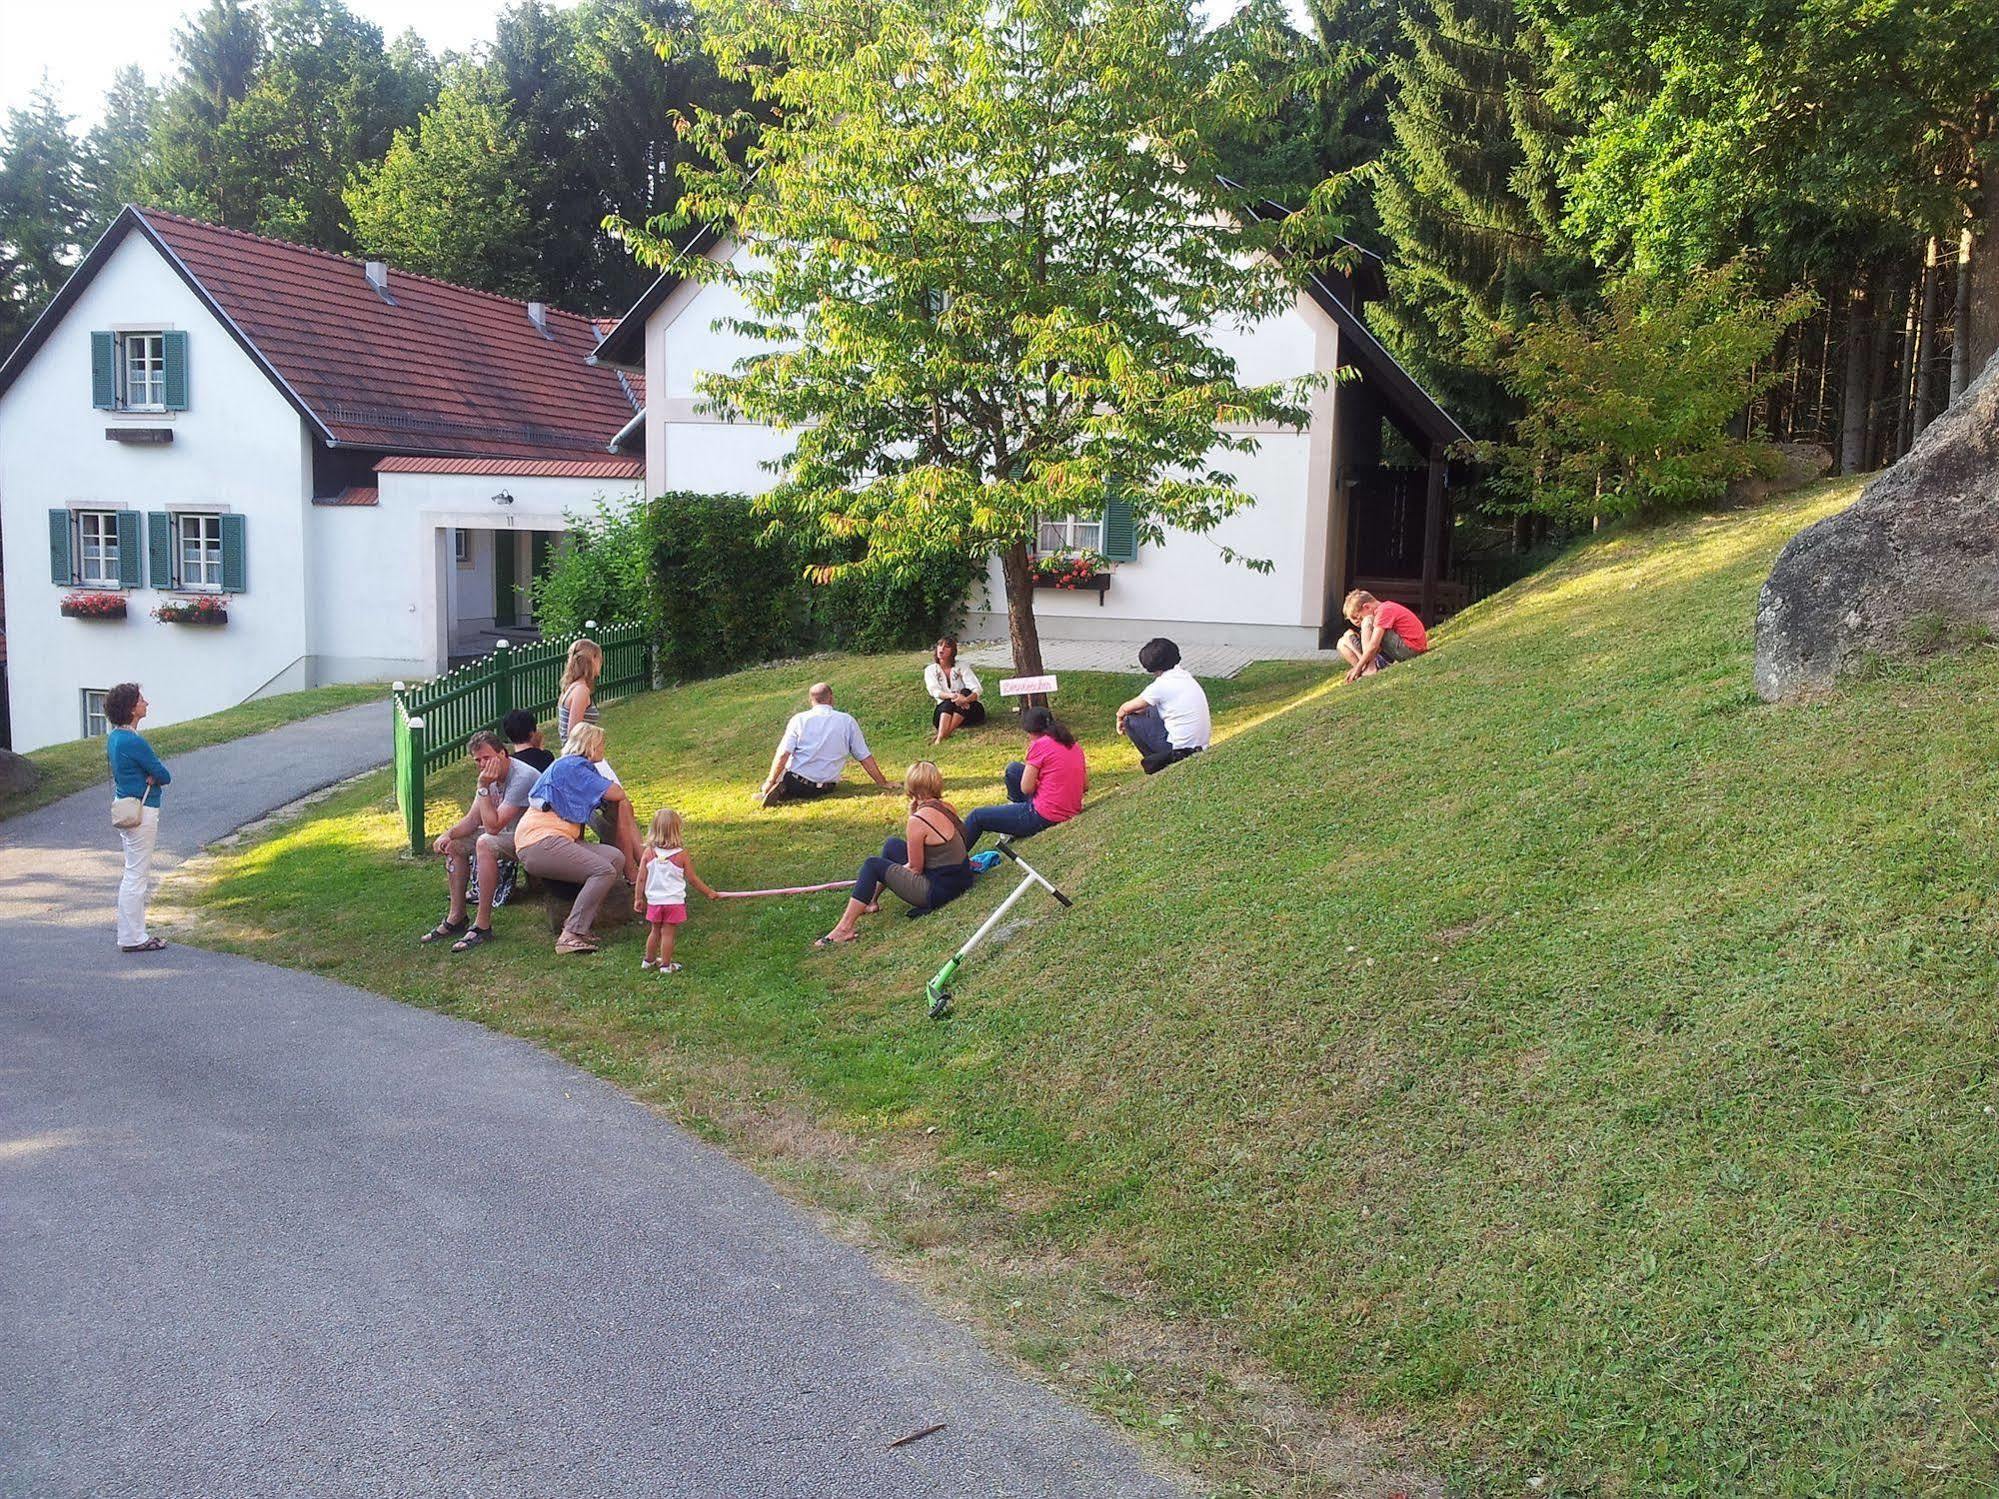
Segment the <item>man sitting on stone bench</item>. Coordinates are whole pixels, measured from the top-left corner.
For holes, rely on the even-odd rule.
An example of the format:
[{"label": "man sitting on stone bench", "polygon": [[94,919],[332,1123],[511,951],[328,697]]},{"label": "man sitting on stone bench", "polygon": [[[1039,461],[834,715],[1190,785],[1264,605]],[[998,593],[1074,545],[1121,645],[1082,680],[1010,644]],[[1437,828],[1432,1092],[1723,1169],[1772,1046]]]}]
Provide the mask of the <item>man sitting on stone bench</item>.
[{"label": "man sitting on stone bench", "polygon": [[[470,736],[466,746],[478,775],[475,790],[466,814],[433,842],[434,852],[445,855],[450,904],[446,917],[420,939],[425,945],[449,941],[453,952],[465,952],[492,939],[491,914],[494,891],[499,887],[499,861],[514,858],[513,829],[524,811],[539,773],[530,763],[512,756],[504,739],[484,729]],[[467,886],[476,864],[477,876],[477,921],[467,920]]]}]

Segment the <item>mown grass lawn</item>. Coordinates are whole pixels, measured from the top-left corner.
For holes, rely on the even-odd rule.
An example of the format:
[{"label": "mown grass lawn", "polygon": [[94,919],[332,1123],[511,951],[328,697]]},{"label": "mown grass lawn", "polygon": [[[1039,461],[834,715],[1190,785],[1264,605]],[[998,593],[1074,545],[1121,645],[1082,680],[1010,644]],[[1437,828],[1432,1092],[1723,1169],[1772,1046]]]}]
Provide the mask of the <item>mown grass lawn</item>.
[{"label": "mown grass lawn", "polygon": [[[836,899],[695,909],[682,984],[640,977],[634,943],[560,965],[512,912],[504,946],[458,961],[413,948],[436,900],[437,870],[401,859],[379,781],[220,865],[201,898],[218,940],[538,1038],[740,1147],[814,1195],[968,1271],[953,1280],[1011,1348],[1244,1492],[1328,1493],[1406,1459],[1474,1493],[1956,1493],[1999,1489],[1999,1069],[1999,897],[1999,653],[1984,647],[1885,668],[1824,704],[1770,708],[1748,690],[1754,593],[1783,539],[1853,495],[1835,485],[1749,511],[1611,533],[1446,628],[1431,659],[1352,689],[1266,666],[1216,696],[1233,735],[1213,752],[1141,785],[1106,722],[1127,681],[1064,681],[1103,787],[1087,817],[1030,845],[1077,898],[971,965],[949,1024],[923,1019],[920,983],[1005,882],[926,922],[879,921],[857,951],[808,955]],[[892,822],[890,804],[859,795],[763,815],[743,800],[806,668],[707,682],[609,712],[614,757],[646,807],[671,796],[709,880],[728,885],[837,877]],[[850,661],[828,667],[893,762],[916,751],[915,662]],[[1014,741],[992,728],[940,757],[955,788],[995,773]],[[1367,1460],[1291,1437],[1289,1388],[1361,1441]],[[1260,1382],[1244,1354],[1293,1383]]]},{"label": "mown grass lawn", "polygon": [[[142,726],[145,736],[162,758],[269,730],[297,720],[388,696],[386,684],[334,685],[260,698],[211,715],[158,728]],[[0,820],[20,815],[109,778],[103,739],[72,740],[33,751],[24,756],[42,772],[39,780],[26,792],[0,799]]]}]

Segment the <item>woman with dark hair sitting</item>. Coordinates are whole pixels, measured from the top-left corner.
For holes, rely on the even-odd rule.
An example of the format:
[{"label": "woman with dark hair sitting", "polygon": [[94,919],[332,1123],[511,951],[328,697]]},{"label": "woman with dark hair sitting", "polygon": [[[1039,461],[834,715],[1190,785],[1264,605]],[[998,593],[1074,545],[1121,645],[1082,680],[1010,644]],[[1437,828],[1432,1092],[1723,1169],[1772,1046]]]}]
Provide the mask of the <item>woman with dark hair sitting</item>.
[{"label": "woman with dark hair sitting", "polygon": [[918,761],[908,769],[903,786],[911,807],[904,836],[885,840],[880,854],[863,860],[846,909],[834,928],[813,944],[821,949],[854,941],[860,915],[877,912],[876,896],[885,887],[916,910],[935,910],[964,893],[973,883],[966,828],[953,807],[942,799],[942,776],[934,762]]},{"label": "woman with dark hair sitting", "polygon": [[1081,809],[1088,782],[1086,759],[1072,732],[1045,707],[1031,707],[1022,714],[1021,725],[1029,740],[1024,761],[1010,762],[1004,773],[1008,802],[974,809],[965,819],[969,845],[974,847],[986,832],[1021,840],[1074,817]]},{"label": "woman with dark hair sitting", "polygon": [[154,952],[168,945],[146,930],[146,908],[150,887],[151,864],[158,834],[162,789],[172,777],[145,739],[135,731],[150,707],[138,684],[129,682],[116,685],[106,693],[104,707],[107,721],[112,725],[106,747],[115,799],[139,801],[137,821],[122,827],[114,805],[114,822],[123,844],[124,866],[117,902],[117,941],[124,953]]},{"label": "woman with dark hair sitting", "polygon": [[986,710],[980,699],[982,684],[972,668],[958,664],[958,643],[955,637],[943,636],[935,643],[932,660],[925,668],[925,685],[933,700],[934,744],[940,744],[962,727],[976,727],[986,722]]}]

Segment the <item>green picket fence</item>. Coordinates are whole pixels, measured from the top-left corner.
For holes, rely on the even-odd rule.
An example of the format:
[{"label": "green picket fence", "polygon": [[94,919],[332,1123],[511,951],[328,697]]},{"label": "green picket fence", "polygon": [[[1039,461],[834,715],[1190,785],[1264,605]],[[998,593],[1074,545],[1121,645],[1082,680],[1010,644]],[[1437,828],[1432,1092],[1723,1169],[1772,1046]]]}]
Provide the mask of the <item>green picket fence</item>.
[{"label": "green picket fence", "polygon": [[[413,688],[397,684],[392,703],[396,800],[414,855],[425,848],[425,788],[428,775],[462,757],[466,739],[481,729],[497,729],[509,711],[523,707],[545,721],[555,713],[563,668],[573,636],[512,648],[504,644],[493,653]],[[619,698],[653,686],[653,646],[642,624],[623,624],[599,628],[586,621],[586,633],[602,647],[605,659],[596,694],[598,702]]]}]

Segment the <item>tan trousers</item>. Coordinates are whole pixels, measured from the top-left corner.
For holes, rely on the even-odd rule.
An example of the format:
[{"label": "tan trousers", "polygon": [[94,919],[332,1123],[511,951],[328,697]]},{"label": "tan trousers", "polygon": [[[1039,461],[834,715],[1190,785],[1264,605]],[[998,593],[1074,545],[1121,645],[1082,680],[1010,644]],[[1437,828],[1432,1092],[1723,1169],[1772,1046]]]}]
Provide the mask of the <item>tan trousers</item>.
[{"label": "tan trousers", "polygon": [[520,866],[538,877],[582,885],[563,927],[566,935],[587,939],[604,899],[619,878],[627,873],[625,855],[616,847],[551,836],[535,842],[517,852]]}]

